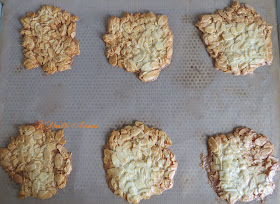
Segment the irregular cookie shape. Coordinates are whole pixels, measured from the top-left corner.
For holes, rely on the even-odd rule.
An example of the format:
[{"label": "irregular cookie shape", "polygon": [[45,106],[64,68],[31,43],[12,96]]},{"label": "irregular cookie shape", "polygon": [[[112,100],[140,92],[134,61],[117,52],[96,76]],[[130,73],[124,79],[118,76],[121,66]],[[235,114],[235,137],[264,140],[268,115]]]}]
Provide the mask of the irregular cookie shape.
[{"label": "irregular cookie shape", "polygon": [[138,203],[142,199],[148,199],[152,195],[159,195],[165,190],[172,188],[173,184],[173,179],[178,165],[175,156],[167,147],[173,144],[171,141],[163,131],[152,128],[149,128],[140,122],[135,122],[134,126],[127,126],[119,131],[113,131],[108,141],[104,151],[104,168],[106,172],[106,178],[110,188],[115,194],[123,198],[127,199],[128,202],[133,203]]},{"label": "irregular cookie shape", "polygon": [[139,73],[139,79],[144,82],[156,80],[160,73],[161,69],[170,64],[173,51],[173,34],[168,25],[168,18],[164,15],[159,15],[157,16],[151,12],[142,14],[138,13],[133,15],[126,12],[122,18],[118,18],[114,16],[109,19],[108,24],[108,29],[107,34],[104,35],[103,40],[105,41],[107,49],[106,53],[106,57],[109,58],[109,63],[114,66],[117,66],[124,69],[129,72]]},{"label": "irregular cookie shape", "polygon": [[206,15],[202,15],[199,22],[195,25],[202,31],[202,38],[207,48],[207,52],[209,53],[210,57],[214,59],[214,67],[217,69],[227,73],[232,73],[235,75],[244,75],[253,73],[254,70],[260,66],[271,64],[273,58],[272,51],[272,45],[271,36],[272,26],[266,23],[258,13],[250,6],[246,4],[241,6],[238,2],[234,1],[232,6],[223,10],[218,10],[216,14]]},{"label": "irregular cookie shape", "polygon": [[279,170],[279,166],[278,159],[272,156],[273,150],[273,145],[266,136],[257,133],[248,128],[245,127],[241,128],[236,128],[233,133],[225,134],[220,134],[210,137],[208,141],[208,156],[202,160],[203,165],[208,172],[209,182],[216,191],[220,198],[226,200],[231,204],[235,203],[237,201],[241,201],[248,202],[254,200],[263,200],[267,195],[272,194],[275,187],[273,180],[276,170]]},{"label": "irregular cookie shape", "polygon": [[24,48],[23,53],[25,57],[23,61],[23,64],[26,69],[30,69],[42,66],[43,70],[48,74],[52,74],[58,71],[63,71],[71,69],[70,65],[72,64],[74,55],[79,55],[80,51],[79,48],[79,44],[75,37],[76,35],[76,25],[75,21],[79,21],[77,16],[71,16],[69,12],[65,11],[61,12],[61,8],[46,5],[48,6],[42,6],[38,13],[31,12],[21,19],[22,24],[24,28],[22,29],[20,33],[23,37],[23,41],[22,45]]},{"label": "irregular cookie shape", "polygon": [[24,125],[19,127],[19,135],[16,139],[12,137],[10,143],[7,148],[1,148],[0,151],[1,166],[15,182],[21,184],[21,188],[18,194],[18,198],[22,199],[30,196],[37,197],[41,199],[46,199],[51,197],[57,193],[57,188],[61,189],[65,187],[67,178],[72,169],[71,158],[72,154],[67,151],[63,145],[66,143],[64,137],[63,130],[56,131],[52,131],[46,126],[40,123],[33,125]]}]

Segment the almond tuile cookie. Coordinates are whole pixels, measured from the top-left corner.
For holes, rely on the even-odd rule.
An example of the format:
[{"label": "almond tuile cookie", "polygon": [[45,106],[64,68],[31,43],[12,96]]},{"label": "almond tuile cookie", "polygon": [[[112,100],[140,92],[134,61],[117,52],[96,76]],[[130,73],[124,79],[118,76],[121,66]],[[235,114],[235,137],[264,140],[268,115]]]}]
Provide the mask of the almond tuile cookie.
[{"label": "almond tuile cookie", "polygon": [[202,15],[196,25],[202,33],[202,39],[206,46],[206,49],[210,56],[214,61],[214,65],[215,69],[220,70],[227,73],[231,73],[235,75],[243,75],[252,74],[255,69],[264,65],[270,65],[273,59],[272,50],[272,43],[271,38],[272,26],[265,22],[265,21],[259,14],[255,12],[254,8],[246,4],[241,5],[236,1],[234,1],[232,6],[223,10],[219,10],[214,14]]},{"label": "almond tuile cookie", "polygon": [[133,72],[137,73],[140,80],[146,82],[156,80],[163,68],[170,64],[173,51],[173,34],[168,24],[168,18],[164,15],[156,15],[152,12],[140,14],[141,13],[131,14],[126,12],[121,18],[114,16],[108,20],[108,32],[102,37],[107,46],[106,56],[109,60],[110,64],[124,69],[129,72]]},{"label": "almond tuile cookie", "polygon": [[37,13],[31,12],[27,13],[27,15],[21,18],[21,22],[24,28],[22,29],[20,33],[23,37],[23,41],[22,45],[24,48],[23,52],[24,56],[23,65],[27,70],[41,66],[46,74],[52,74],[59,71],[63,71],[71,69],[70,65],[72,64],[74,55],[79,55],[80,51],[79,47],[79,43],[75,37],[76,35],[76,21],[78,21],[78,17],[73,15],[72,17],[68,11],[61,11],[61,8],[47,5],[40,8]]},{"label": "almond tuile cookie", "polygon": [[208,156],[202,158],[202,165],[207,171],[210,184],[222,200],[227,200],[229,204],[233,204],[238,201],[248,202],[255,200],[263,201],[266,196],[273,193],[275,186],[273,178],[279,168],[278,159],[273,156],[273,146],[267,137],[261,134],[258,134],[252,130],[246,127],[241,127],[234,129],[233,133],[223,134],[218,134],[209,138],[208,141]]},{"label": "almond tuile cookie", "polygon": [[106,178],[110,189],[117,195],[125,199],[130,203],[138,203],[143,199],[148,199],[153,195],[159,195],[165,190],[172,188],[173,184],[173,180],[178,164],[174,154],[167,147],[172,145],[171,141],[163,131],[148,127],[140,122],[135,122],[134,126],[127,126],[120,130],[112,132],[110,137],[104,150],[104,156],[103,160],[106,173]]},{"label": "almond tuile cookie", "polygon": [[31,196],[43,199],[49,198],[56,194],[58,189],[65,188],[67,179],[72,169],[71,158],[71,153],[67,151],[64,146],[65,142],[63,130],[53,131],[43,124],[39,122],[37,124],[23,125],[19,127],[19,134],[17,138],[11,138],[11,142],[7,148],[0,148],[0,163],[2,167],[15,182],[20,184],[21,188],[18,194],[18,198],[21,199]]}]

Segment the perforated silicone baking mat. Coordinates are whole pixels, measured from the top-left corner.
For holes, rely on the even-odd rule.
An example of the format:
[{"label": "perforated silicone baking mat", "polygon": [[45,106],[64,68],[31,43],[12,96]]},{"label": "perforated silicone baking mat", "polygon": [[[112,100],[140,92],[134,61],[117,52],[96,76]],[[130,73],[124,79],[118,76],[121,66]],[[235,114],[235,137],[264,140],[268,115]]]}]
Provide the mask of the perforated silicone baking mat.
[{"label": "perforated silicone baking mat", "polygon": [[[125,203],[125,201],[112,193],[107,186],[102,159],[103,146],[107,140],[111,131],[138,120],[148,125],[163,129],[174,143],[171,149],[176,156],[179,164],[175,179],[174,187],[159,196],[154,196],[142,203],[217,203],[215,194],[208,184],[206,173],[200,166],[200,154],[206,151],[206,142],[209,135],[221,132],[227,132],[240,125],[247,126],[260,133],[267,135],[274,144],[276,156],[280,157],[279,150],[280,137],[279,124],[279,59],[276,14],[276,2],[272,0],[257,0],[239,1],[250,3],[274,28],[272,33],[274,61],[271,66],[262,67],[256,70],[253,75],[238,77],[215,70],[200,38],[198,30],[194,25],[200,14],[209,13],[231,5],[230,0],[139,0],[135,1],[129,0],[96,1],[76,0],[8,0],[4,2],[3,25],[1,38],[0,83],[0,146],[4,148],[9,142],[11,136],[16,136],[19,124],[32,123],[38,120],[74,123],[79,123],[84,121],[88,124],[97,124],[99,128],[65,128],[66,148],[73,153],[73,169],[65,189],[61,190],[51,199],[42,201],[32,198],[17,200],[16,196],[20,186],[14,183],[1,168],[0,173],[0,203]],[[152,11],[158,14],[164,14],[168,16],[170,26],[174,34],[174,52],[171,64],[163,70],[156,81],[144,84],[138,80],[137,76],[110,65],[104,54],[105,46],[102,37],[106,30],[108,18],[113,15],[121,16],[125,12],[143,12]],[[46,76],[41,69],[25,70],[21,64],[23,59],[20,33],[21,26],[20,19],[27,11],[35,11],[45,4],[58,6],[80,17],[77,23],[77,38],[80,42],[81,55],[75,57],[71,70]],[[275,204],[280,200],[280,183],[279,174],[275,177],[276,187],[273,195],[268,196],[266,203]]]}]

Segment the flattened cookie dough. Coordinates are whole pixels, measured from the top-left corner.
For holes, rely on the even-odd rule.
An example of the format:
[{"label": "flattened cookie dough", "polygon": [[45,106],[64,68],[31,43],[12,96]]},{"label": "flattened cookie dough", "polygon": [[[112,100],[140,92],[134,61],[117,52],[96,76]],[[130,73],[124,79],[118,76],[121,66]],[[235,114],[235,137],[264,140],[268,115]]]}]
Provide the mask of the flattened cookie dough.
[{"label": "flattened cookie dough", "polygon": [[63,71],[71,69],[70,65],[72,64],[74,55],[79,55],[80,51],[79,47],[79,43],[75,37],[76,35],[76,25],[75,21],[79,21],[77,16],[71,16],[69,12],[65,11],[61,11],[61,8],[47,5],[48,6],[42,6],[37,13],[30,12],[24,17],[22,17],[21,22],[24,28],[22,29],[20,33],[23,37],[23,41],[22,45],[24,48],[23,52],[24,56],[23,64],[26,69],[32,69],[41,66],[46,73],[47,74],[52,74],[58,71]]},{"label": "flattened cookie dough", "polygon": [[226,200],[231,204],[233,204],[238,201],[248,202],[254,200],[258,200],[263,201],[266,196],[273,193],[275,186],[273,179],[274,176],[279,167],[278,159],[272,156],[273,150],[273,145],[266,136],[257,133],[250,129],[245,127],[237,128],[231,133],[227,134],[220,134],[210,137],[208,141],[208,156],[203,158],[202,163],[208,173],[209,182],[221,199]]},{"label": "flattened cookie dough", "polygon": [[13,180],[21,185],[21,188],[18,194],[18,198],[22,199],[30,196],[37,197],[41,199],[46,199],[51,197],[57,193],[57,189],[61,189],[65,187],[67,178],[72,169],[71,158],[72,154],[65,149],[64,145],[66,142],[64,138],[63,130],[56,131],[52,131],[46,126],[40,123],[32,125],[23,125],[19,127],[19,134],[17,138],[11,138],[11,142],[7,148],[0,148],[0,152],[1,166],[9,175]]},{"label": "flattened cookie dough", "polygon": [[265,22],[263,18],[250,6],[246,4],[241,6],[238,2],[234,1],[232,6],[223,10],[218,10],[216,14],[202,15],[199,22],[196,25],[202,33],[202,38],[206,46],[207,52],[209,53],[210,57],[214,59],[214,67],[217,69],[227,73],[232,73],[235,75],[241,75],[252,74],[255,69],[266,64],[271,64],[273,59],[272,50],[272,45],[271,36],[272,26]]},{"label": "flattened cookie dough", "polygon": [[153,195],[159,195],[165,190],[172,188],[173,184],[173,179],[178,165],[175,156],[167,147],[172,145],[171,141],[163,131],[148,127],[140,122],[135,122],[134,126],[128,126],[118,131],[113,131],[104,150],[104,168],[106,172],[106,179],[111,190],[117,195],[125,199],[131,203],[138,203],[143,199],[148,199]]},{"label": "flattened cookie dough", "polygon": [[108,22],[108,29],[107,34],[105,34],[103,38],[106,44],[107,49],[106,53],[106,57],[109,58],[109,63],[114,66],[117,66],[124,69],[129,72],[134,72],[138,74],[141,81],[146,82],[156,80],[160,73],[161,69],[170,64],[173,51],[173,34],[168,24],[168,18],[164,15],[156,15],[152,12],[140,14],[141,13],[131,14],[126,12],[123,17],[119,18],[115,16],[111,17]]}]

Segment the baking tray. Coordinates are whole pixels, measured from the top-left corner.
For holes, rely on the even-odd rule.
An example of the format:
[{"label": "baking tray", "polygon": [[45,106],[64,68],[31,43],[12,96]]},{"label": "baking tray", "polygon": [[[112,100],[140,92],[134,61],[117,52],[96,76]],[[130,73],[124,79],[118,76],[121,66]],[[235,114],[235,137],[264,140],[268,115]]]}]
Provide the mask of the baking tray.
[{"label": "baking tray", "polygon": [[[176,156],[179,164],[175,179],[174,187],[159,196],[154,196],[142,203],[188,203],[192,204],[217,203],[215,193],[208,184],[206,172],[200,166],[200,154],[206,151],[206,141],[210,135],[222,132],[228,132],[237,126],[247,126],[260,133],[267,135],[274,144],[275,150],[274,155],[279,157],[280,132],[279,127],[279,57],[276,8],[276,0],[258,0],[239,1],[243,3],[248,2],[274,27],[272,34],[274,60],[272,65],[259,68],[252,75],[238,77],[215,70],[200,38],[198,30],[194,25],[200,14],[209,13],[231,5],[232,1],[224,0],[120,0],[87,0],[6,0],[4,4],[0,54],[0,147],[8,145],[11,136],[16,136],[18,125],[38,121],[36,120],[76,123],[84,121],[88,124],[96,124],[100,127],[93,129],[65,128],[66,148],[73,153],[73,169],[65,189],[59,190],[57,195],[50,199],[42,201],[34,198],[20,200],[16,198],[19,186],[13,182],[3,170],[0,171],[0,203],[110,203],[125,203],[125,201],[112,193],[105,182],[102,158],[102,149],[112,130],[132,123],[136,120],[164,130],[174,143],[171,149]],[[110,65],[104,54],[105,46],[102,37],[106,31],[107,21],[111,15],[121,16],[125,12],[145,12],[150,11],[168,16],[170,26],[174,34],[174,52],[171,64],[163,70],[156,81],[148,83],[141,83],[136,76]],[[22,66],[23,59],[20,33],[21,26],[20,19],[27,11],[35,11],[45,4],[58,6],[80,17],[77,26],[77,38],[80,42],[81,55],[75,57],[71,70],[46,76],[41,69],[25,70]],[[280,183],[279,174],[275,177],[276,187],[273,195],[268,196],[266,203],[275,204],[280,200]]]}]

